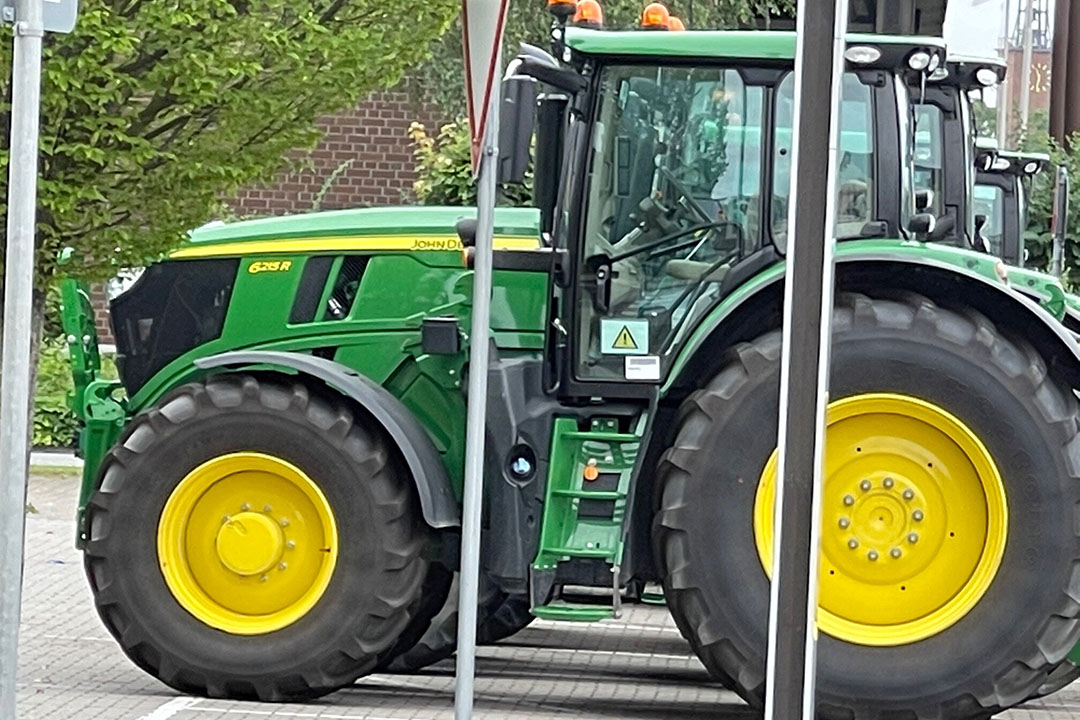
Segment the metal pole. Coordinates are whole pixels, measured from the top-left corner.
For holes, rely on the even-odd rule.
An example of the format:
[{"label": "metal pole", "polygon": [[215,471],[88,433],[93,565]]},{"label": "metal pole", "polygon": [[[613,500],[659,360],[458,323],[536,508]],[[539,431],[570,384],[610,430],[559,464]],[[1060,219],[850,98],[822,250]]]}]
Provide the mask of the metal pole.
[{"label": "metal pole", "polygon": [[1033,58],[1033,24],[1034,0],[1026,0],[1024,19],[1023,52],[1023,58],[1020,85],[1020,106],[1021,130],[1026,135],[1030,111],[1030,95],[1031,73]]},{"label": "metal pole", "polygon": [[[848,0],[799,0],[797,15],[796,85],[792,151],[792,204],[789,211],[780,397],[779,457],[769,627],[768,680],[766,688],[765,717],[774,720],[813,720],[816,667],[816,624],[821,514],[821,494],[833,302],[836,193],[839,151],[839,125]],[[828,167],[826,183],[820,182],[821,167]]]},{"label": "metal pole", "polygon": [[[998,147],[1003,148],[1007,147],[1009,115],[1010,110],[1009,103],[1009,96],[1010,80],[1007,76],[1004,81],[996,87],[997,104],[997,119],[996,134]],[[1006,0],[1003,22],[1004,27],[1001,39],[1001,54],[1007,65],[1009,58],[1010,39],[1009,26],[1011,0]]]},{"label": "metal pole", "polygon": [[478,180],[477,225],[474,260],[472,317],[467,404],[467,424],[462,533],[459,580],[458,636],[456,667],[455,720],[471,720],[473,708],[482,503],[489,345],[489,333],[492,280],[494,218],[498,153],[497,143],[500,101],[501,55],[500,51],[496,57],[484,145]]},{"label": "metal pole", "polygon": [[22,586],[27,468],[30,357],[35,241],[37,174],[43,21],[42,0],[19,0],[16,11],[13,63],[7,242],[5,262],[2,366],[0,370],[0,462],[3,491],[0,500],[0,718],[15,718],[16,663]]}]

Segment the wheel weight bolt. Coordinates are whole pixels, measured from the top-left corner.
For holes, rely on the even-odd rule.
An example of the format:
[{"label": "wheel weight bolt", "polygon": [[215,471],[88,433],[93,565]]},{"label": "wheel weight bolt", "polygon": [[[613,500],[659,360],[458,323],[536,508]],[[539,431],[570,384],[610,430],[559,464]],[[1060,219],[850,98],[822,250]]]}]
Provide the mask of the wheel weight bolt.
[{"label": "wheel weight bolt", "polygon": [[907,489],[903,492],[903,496],[905,500],[912,500],[914,497],[914,493],[911,489]]},{"label": "wheel weight bolt", "polygon": [[860,482],[860,488],[864,491],[869,491],[872,486],[870,480],[865,479]]},{"label": "wheel weight bolt", "polygon": [[893,548],[890,552],[891,557],[895,559],[899,559],[902,554],[901,550],[898,548]]},{"label": "wheel weight bolt", "polygon": [[850,521],[847,517],[843,517],[839,519],[838,524],[841,529],[847,529],[850,525]]},{"label": "wheel weight bolt", "polygon": [[854,498],[850,495],[844,495],[843,502],[845,506],[850,506],[854,504]]},{"label": "wheel weight bolt", "polygon": [[920,522],[924,519],[924,515],[922,511],[916,509],[912,516],[916,522]]},{"label": "wheel weight bolt", "polygon": [[875,550],[870,550],[867,555],[868,560],[872,562],[877,560],[879,556]]},{"label": "wheel weight bolt", "polygon": [[858,548],[859,544],[857,540],[853,539],[849,539],[848,544],[849,548],[853,550],[857,548]]}]

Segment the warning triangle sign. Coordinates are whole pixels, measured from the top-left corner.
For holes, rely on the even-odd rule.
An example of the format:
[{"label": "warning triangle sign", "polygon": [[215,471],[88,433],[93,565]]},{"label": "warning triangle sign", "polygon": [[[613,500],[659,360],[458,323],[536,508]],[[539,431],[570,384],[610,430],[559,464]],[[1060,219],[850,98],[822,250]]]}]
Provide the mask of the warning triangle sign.
[{"label": "warning triangle sign", "polygon": [[624,325],[618,334],[613,344],[613,349],[626,350],[637,350],[638,346],[628,326]]}]

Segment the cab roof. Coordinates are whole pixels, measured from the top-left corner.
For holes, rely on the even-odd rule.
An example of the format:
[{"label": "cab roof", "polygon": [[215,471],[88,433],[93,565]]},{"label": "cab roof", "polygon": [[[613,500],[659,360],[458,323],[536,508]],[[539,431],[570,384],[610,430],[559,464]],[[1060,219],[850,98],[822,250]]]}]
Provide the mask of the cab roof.
[{"label": "cab roof", "polygon": [[[707,58],[739,60],[794,61],[796,49],[796,33],[787,31],[732,30],[690,30],[678,32],[627,30],[603,30],[570,27],[566,28],[566,44],[575,51],[588,55],[631,57]],[[940,38],[916,36],[898,36],[852,33],[847,36],[848,45],[866,45],[903,52],[920,48],[936,50],[943,54],[945,50],[944,40]],[[887,57],[896,53],[884,52]]]}]

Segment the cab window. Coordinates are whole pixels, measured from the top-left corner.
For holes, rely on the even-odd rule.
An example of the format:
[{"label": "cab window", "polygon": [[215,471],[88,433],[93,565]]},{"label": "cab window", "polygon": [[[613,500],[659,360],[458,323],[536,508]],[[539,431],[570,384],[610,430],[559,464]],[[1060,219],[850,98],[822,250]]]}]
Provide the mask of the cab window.
[{"label": "cab window", "polygon": [[[867,223],[875,218],[873,177],[874,159],[874,120],[871,89],[850,73],[843,78],[837,217],[836,222],[837,237],[859,237]],[[776,139],[773,159],[774,177],[771,222],[773,239],[781,249],[786,248],[791,169],[791,146],[794,106],[794,74],[789,74],[779,86],[777,102]]]},{"label": "cab window", "polygon": [[738,71],[727,67],[606,66],[600,80],[586,182],[586,213],[582,251],[583,283],[578,312],[578,377],[598,379],[625,379],[637,358],[645,365],[639,379],[659,379],[659,355],[676,343],[681,328],[715,302],[722,280],[733,265],[762,245],[762,184],[764,87],[747,84]]},{"label": "cab window", "polygon": [[994,185],[978,184],[974,190],[974,210],[976,215],[984,215],[987,219],[981,231],[991,253],[1000,257],[1003,249],[1002,242],[1004,230],[1004,218],[1005,194],[1003,189]]},{"label": "cab window", "polygon": [[943,207],[944,187],[943,143],[942,139],[943,117],[940,108],[933,105],[916,105],[915,112],[916,123],[914,152],[915,184],[916,190],[928,190],[932,192],[933,203],[925,210],[940,218],[944,213]]}]

